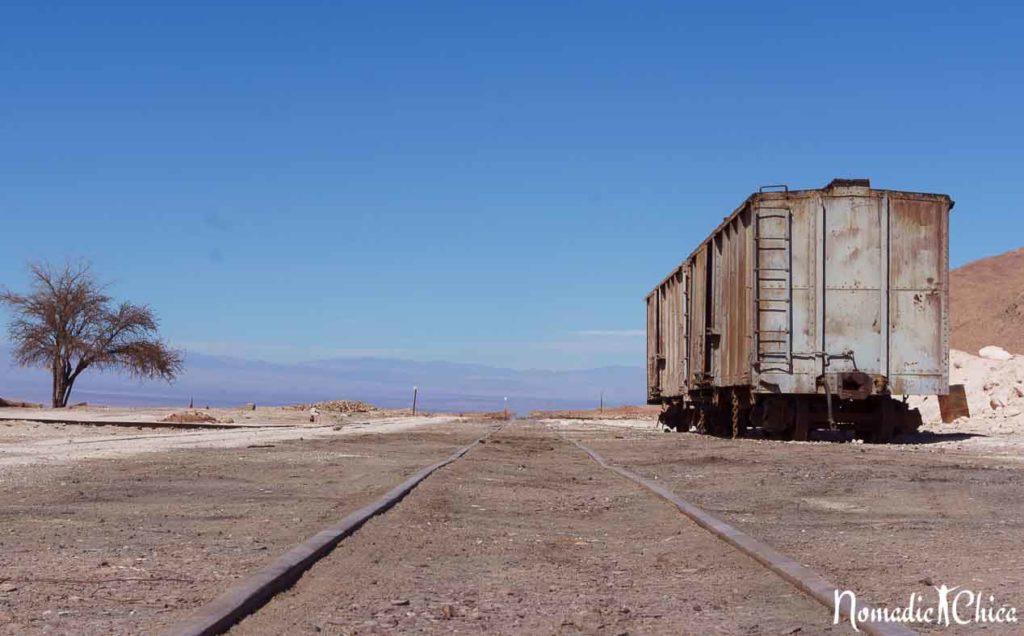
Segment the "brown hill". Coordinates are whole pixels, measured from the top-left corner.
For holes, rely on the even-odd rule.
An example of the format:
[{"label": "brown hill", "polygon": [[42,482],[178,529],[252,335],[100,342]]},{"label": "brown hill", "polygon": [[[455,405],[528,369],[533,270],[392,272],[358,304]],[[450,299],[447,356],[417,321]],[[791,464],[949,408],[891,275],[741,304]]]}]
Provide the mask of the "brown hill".
[{"label": "brown hill", "polygon": [[951,344],[953,348],[976,354],[981,347],[988,345],[996,345],[1016,354],[1024,354],[1024,247],[1013,251],[969,263],[951,272],[950,281],[950,310]]}]

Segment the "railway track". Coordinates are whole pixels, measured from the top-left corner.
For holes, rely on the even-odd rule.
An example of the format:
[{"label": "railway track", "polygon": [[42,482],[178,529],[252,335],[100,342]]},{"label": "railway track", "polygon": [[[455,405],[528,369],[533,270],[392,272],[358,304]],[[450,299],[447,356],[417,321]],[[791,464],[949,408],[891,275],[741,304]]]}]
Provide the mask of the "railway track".
[{"label": "railway track", "polygon": [[[790,559],[685,502],[661,486],[611,464],[593,451],[539,424],[523,422],[484,437],[442,461],[425,468],[378,501],[294,548],[262,571],[246,579],[166,634],[216,634],[230,629],[243,634],[311,632],[348,633],[409,631],[446,632],[454,629],[503,633],[591,630],[698,633],[842,633],[832,623],[831,584]],[[914,633],[897,626],[863,624],[865,633],[891,635]]]}]

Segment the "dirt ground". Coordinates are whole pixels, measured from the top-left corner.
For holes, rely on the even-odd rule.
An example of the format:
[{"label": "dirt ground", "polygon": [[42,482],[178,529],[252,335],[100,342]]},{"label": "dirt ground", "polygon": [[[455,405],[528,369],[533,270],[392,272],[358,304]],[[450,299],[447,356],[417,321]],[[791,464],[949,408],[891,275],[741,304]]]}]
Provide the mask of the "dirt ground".
[{"label": "dirt ground", "polygon": [[656,421],[663,408],[659,405],[627,405],[599,409],[556,411],[535,411],[530,414],[531,419],[564,419],[587,420],[647,420]]},{"label": "dirt ground", "polygon": [[[719,439],[684,433],[660,433],[654,420],[521,420],[425,481],[395,508],[370,522],[311,570],[296,586],[235,628],[240,633],[594,633],[790,634],[853,633],[846,627],[832,627],[829,611],[684,518],[675,508],[594,463],[567,439],[581,439],[611,460],[668,485],[674,491],[876,605],[904,606],[911,591],[934,597],[934,586],[945,584],[990,593],[1000,602],[1024,609],[1024,461],[1013,445],[974,443],[984,438],[932,430],[896,445]],[[495,421],[388,417],[346,419],[341,425],[299,423],[235,430],[175,431],[33,423],[0,423],[0,633],[150,633],[177,622],[295,544],[376,498],[412,473],[498,425]],[[1016,629],[990,625],[983,633],[1017,633]],[[941,633],[977,633],[976,626]]]},{"label": "dirt ground", "polygon": [[5,475],[5,467],[38,464],[50,464],[89,459],[109,458],[176,449],[197,448],[227,448],[265,445],[292,439],[314,439],[365,433],[397,433],[428,425],[435,425],[459,421],[454,417],[395,417],[363,420],[351,419],[338,424],[319,424],[275,425],[263,427],[243,427],[235,429],[193,429],[181,430],[163,428],[155,430],[143,427],[88,426],[34,422],[0,422],[0,480]]},{"label": "dirt ground", "polygon": [[[173,416],[189,412],[207,414],[219,423],[246,426],[264,427],[273,426],[297,426],[309,424],[311,413],[305,405],[285,406],[265,406],[229,408],[209,408],[198,406],[194,409],[165,407],[125,407],[91,405],[64,409],[0,407],[0,417],[4,420],[62,421],[71,420],[100,425],[107,423],[161,423]],[[326,408],[319,408],[315,417],[316,424],[342,424],[346,422],[410,416],[407,409],[377,409],[367,412],[333,410]],[[432,415],[420,414],[426,418]]]},{"label": "dirt ground", "polygon": [[[920,443],[881,446],[819,442],[803,443],[752,440],[726,440],[686,433],[662,433],[635,427],[627,430],[562,422],[549,425],[585,442],[613,462],[660,481],[685,498],[806,565],[833,582],[878,605],[905,607],[911,592],[919,592],[934,600],[934,586],[945,584],[990,594],[1005,604],[1024,609],[1024,469],[1020,456],[1006,456],[1005,447],[964,446],[956,433],[949,442],[934,434],[922,435]],[[989,626],[983,633],[1021,633],[1021,627]],[[942,633],[977,633],[979,626],[949,630]]]},{"label": "dirt ground", "polygon": [[316,566],[294,587],[235,628],[238,634],[326,633],[339,634],[387,633],[590,634],[662,633],[667,634],[824,634],[832,631],[827,610],[681,516],[676,509],[604,469],[555,432],[537,423],[515,423],[454,464],[439,471],[385,516],[375,518]]},{"label": "dirt ground", "polygon": [[23,449],[48,443],[89,448],[94,441],[117,450],[97,459],[69,456],[0,465],[0,634],[69,633],[80,634],[149,633],[180,619],[227,588],[234,580],[264,565],[290,547],[373,500],[424,465],[437,461],[491,428],[493,423],[420,418],[412,422],[382,420],[341,429],[247,431],[127,432],[123,429],[37,424],[0,428],[0,459],[11,455],[11,447]]}]

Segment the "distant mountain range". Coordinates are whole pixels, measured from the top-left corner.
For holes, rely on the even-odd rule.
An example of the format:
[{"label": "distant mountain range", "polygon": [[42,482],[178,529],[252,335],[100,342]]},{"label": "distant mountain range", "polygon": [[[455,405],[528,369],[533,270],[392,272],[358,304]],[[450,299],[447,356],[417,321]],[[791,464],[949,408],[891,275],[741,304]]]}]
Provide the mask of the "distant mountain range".
[{"label": "distant mountain range", "polygon": [[[573,371],[517,370],[448,362],[429,362],[375,358],[341,358],[294,364],[280,364],[187,352],[185,373],[173,384],[134,380],[118,373],[86,372],[76,384],[71,401],[118,405],[187,405],[191,397],[197,406],[231,406],[251,402],[268,405],[304,403],[333,399],[359,399],[384,407],[409,407],[414,386],[419,386],[419,407],[431,411],[502,410],[506,395],[510,410],[520,413],[538,409],[595,408],[603,391],[606,405],[642,403],[646,391],[643,367],[615,366]],[[44,402],[48,400],[50,380],[45,370],[16,368],[10,361],[9,347],[0,345],[0,397]]]}]

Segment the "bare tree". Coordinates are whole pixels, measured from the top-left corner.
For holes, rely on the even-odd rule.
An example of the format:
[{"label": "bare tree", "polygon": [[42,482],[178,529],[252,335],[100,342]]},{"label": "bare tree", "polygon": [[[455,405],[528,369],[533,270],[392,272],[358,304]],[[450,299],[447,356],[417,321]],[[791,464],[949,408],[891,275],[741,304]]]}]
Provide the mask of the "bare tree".
[{"label": "bare tree", "polygon": [[49,368],[52,374],[52,405],[56,408],[66,406],[74,383],[87,368],[122,368],[139,378],[161,378],[170,382],[182,371],[183,355],[171,349],[157,337],[157,320],[149,306],[124,303],[116,306],[96,280],[87,264],[65,265],[58,270],[44,264],[30,264],[31,292],[19,295],[6,289],[0,290],[0,302],[11,310],[13,317],[8,327],[9,338],[15,346],[14,356],[19,365]]}]

